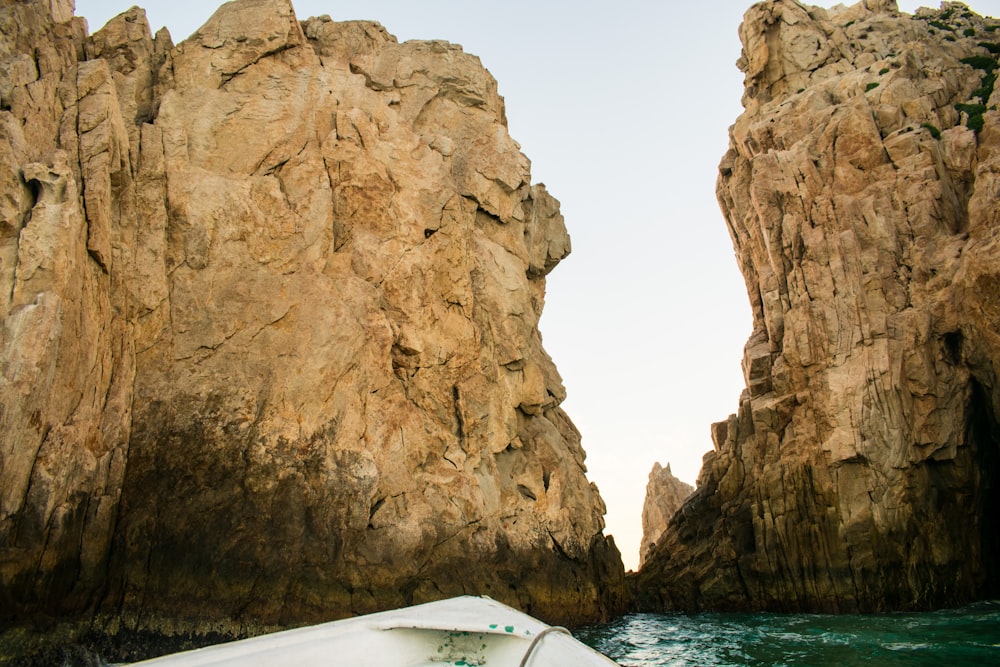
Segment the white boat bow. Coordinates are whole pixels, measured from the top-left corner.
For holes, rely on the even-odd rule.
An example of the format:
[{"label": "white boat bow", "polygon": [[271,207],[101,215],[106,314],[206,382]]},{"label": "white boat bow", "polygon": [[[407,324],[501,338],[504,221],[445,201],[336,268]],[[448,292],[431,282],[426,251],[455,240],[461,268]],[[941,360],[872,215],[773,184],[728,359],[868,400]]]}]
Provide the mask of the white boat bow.
[{"label": "white boat bow", "polygon": [[161,657],[134,664],[153,667],[259,667],[283,665],[337,667],[605,667],[617,665],[613,661],[575,639],[566,629],[549,625],[490,598],[465,596],[405,608],[295,629]]}]

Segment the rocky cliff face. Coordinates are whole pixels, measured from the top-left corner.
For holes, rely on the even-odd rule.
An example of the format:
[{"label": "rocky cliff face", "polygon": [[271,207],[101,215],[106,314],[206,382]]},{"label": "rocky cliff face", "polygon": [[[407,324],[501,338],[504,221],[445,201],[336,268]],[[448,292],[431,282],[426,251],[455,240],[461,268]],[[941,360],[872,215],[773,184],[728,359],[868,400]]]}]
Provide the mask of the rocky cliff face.
[{"label": "rocky cliff face", "polygon": [[873,0],[825,11],[788,0],[770,0],[750,8],[741,27],[746,110],[732,128],[730,149],[720,165],[718,193],[748,290],[756,324],[743,360],[747,385],[737,414],[712,428],[716,450],[707,457],[697,490],[671,524],[640,575],[645,605],[654,608],[746,608],[863,611],[947,605],[1000,594],[1000,530],[995,509],[1000,499],[1000,384],[996,378],[1000,359],[1000,236],[1000,91],[995,87],[1000,21],[982,18],[957,2],[911,16],[900,14],[893,1]]},{"label": "rocky cliff face", "polygon": [[102,611],[128,629],[245,631],[256,627],[298,624],[462,593],[487,594],[557,622],[599,619],[622,605],[622,565],[612,541],[603,535],[603,502],[586,477],[579,435],[560,407],[565,391],[537,331],[546,275],[571,249],[557,201],[530,180],[529,163],[507,132],[502,97],[478,59],[443,41],[400,44],[377,23],[298,22],[287,0],[242,0],[224,5],[193,37],[174,48],[165,30],[153,38],[141,9],[132,9],[89,38],[70,0],[4,3],[0,47],[0,270],[3,325],[0,430],[0,609],[5,617]]},{"label": "rocky cliff face", "polygon": [[665,469],[657,461],[649,474],[642,514],[643,535],[640,546],[640,568],[642,567],[649,552],[666,529],[670,520],[686,499],[694,491],[694,487],[674,477],[669,462]]}]

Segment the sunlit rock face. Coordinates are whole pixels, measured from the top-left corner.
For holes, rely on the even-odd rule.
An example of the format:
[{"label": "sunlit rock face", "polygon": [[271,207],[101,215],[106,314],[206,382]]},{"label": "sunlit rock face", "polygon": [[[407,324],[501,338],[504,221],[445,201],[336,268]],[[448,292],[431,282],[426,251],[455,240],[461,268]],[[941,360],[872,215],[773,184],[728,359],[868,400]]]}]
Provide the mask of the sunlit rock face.
[{"label": "sunlit rock face", "polygon": [[3,281],[0,440],[0,607],[6,617],[97,611],[132,629],[236,632],[317,621],[463,593],[487,594],[559,623],[597,620],[619,611],[623,602],[622,564],[613,542],[603,534],[604,503],[586,477],[580,436],[559,405],[566,394],[537,330],[547,274],[571,249],[557,201],[530,179],[529,163],[509,135],[497,84],[476,58],[445,42],[399,43],[377,23],[298,20],[287,0],[241,0],[224,5],[192,38],[174,47],[165,31],[152,37],[142,9],[129,10],[90,38],[68,2],[6,2],[0,10],[0,179],[0,277]]},{"label": "sunlit rock face", "polygon": [[706,457],[699,485],[647,559],[640,579],[645,607],[859,611],[930,608],[994,596],[1000,592],[1000,525],[996,509],[1000,500],[1000,385],[996,379],[1000,352],[1000,116],[996,77],[1000,23],[953,2],[912,16],[899,13],[894,1],[868,2],[828,10],[775,0],[752,6],[742,25],[745,112],[731,129],[730,149],[721,162],[717,191],[749,293],[755,324],[743,358],[746,384],[737,414],[713,427],[715,450]]}]

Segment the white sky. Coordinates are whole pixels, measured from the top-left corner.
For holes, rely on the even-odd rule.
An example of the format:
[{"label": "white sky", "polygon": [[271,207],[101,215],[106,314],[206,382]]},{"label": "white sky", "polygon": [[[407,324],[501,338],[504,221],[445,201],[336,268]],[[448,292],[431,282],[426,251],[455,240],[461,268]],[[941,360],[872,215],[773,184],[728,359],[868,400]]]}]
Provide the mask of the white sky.
[{"label": "white sky", "polygon": [[[505,98],[510,132],[532,162],[533,182],[543,182],[562,205],[574,252],[549,275],[547,301],[541,324],[545,347],[557,364],[569,394],[563,406],[582,433],[591,481],[596,482],[608,506],[607,523],[629,569],[637,568],[645,485],[654,462],[670,463],[676,476],[694,484],[705,452],[711,449],[710,425],[736,411],[744,384],[739,361],[752,325],[748,300],[714,191],[718,163],[727,147],[727,129],[741,112],[742,74],[734,67],[741,50],[737,29],[752,0],[712,0],[703,2],[555,0],[292,0],[299,18],[328,14],[335,20],[376,19],[399,39],[446,39],[477,55],[495,77]],[[205,22],[220,2],[211,0],[76,0],[77,14],[87,18],[92,32],[136,2],[145,8],[153,31],[166,24],[177,44]],[[1000,0],[973,0],[969,6],[982,15],[1000,16]],[[913,13],[918,6],[939,3],[899,0],[900,10]]]}]

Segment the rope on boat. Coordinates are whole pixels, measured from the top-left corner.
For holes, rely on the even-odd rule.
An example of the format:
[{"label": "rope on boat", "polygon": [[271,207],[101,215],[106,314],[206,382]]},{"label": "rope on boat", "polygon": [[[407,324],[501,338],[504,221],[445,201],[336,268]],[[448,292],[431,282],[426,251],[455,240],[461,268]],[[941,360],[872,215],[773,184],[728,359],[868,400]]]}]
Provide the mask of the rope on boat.
[{"label": "rope on boat", "polygon": [[544,629],[534,637],[521,660],[519,667],[526,667],[531,656],[535,649],[540,643],[545,636],[551,633],[559,633],[568,635],[572,637],[571,632],[564,627],[558,626],[552,626]]}]

